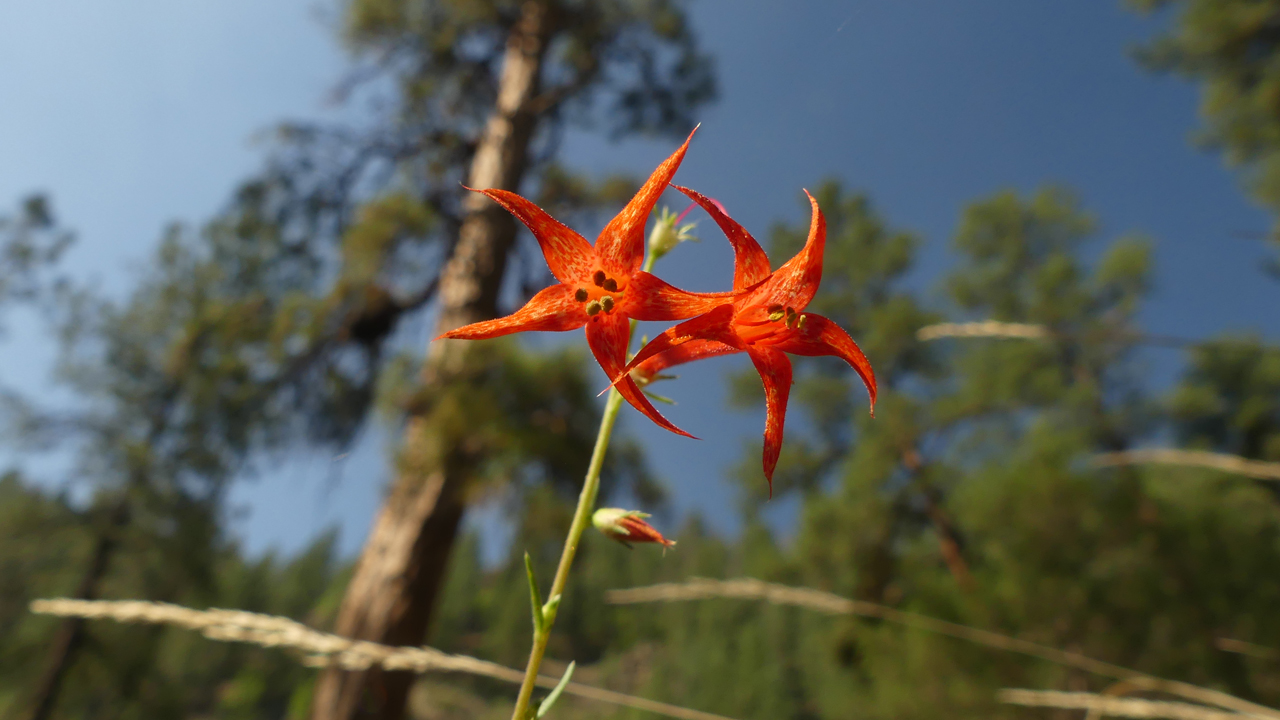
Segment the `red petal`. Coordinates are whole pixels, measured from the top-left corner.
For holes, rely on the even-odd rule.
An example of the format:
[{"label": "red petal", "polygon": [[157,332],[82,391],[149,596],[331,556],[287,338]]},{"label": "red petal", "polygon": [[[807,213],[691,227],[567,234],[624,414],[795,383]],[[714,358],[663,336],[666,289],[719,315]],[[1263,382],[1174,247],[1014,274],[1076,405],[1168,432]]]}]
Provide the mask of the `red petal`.
[{"label": "red petal", "polygon": [[667,539],[657,530],[642,519],[635,517],[623,517],[617,523],[627,531],[626,539],[635,542],[651,542],[661,544],[665,547],[675,546],[675,542]]},{"label": "red petal", "polygon": [[595,257],[592,247],[582,236],[553,218],[534,203],[514,193],[498,189],[478,190],[509,211],[527,226],[539,243],[552,274],[562,283],[573,283],[590,277],[594,269]]},{"label": "red petal", "polygon": [[689,188],[678,186],[672,186],[686,195],[704,209],[714,220],[730,241],[735,253],[735,266],[733,290],[738,293],[767,278],[771,271],[769,259],[763,249],[748,231],[731,218],[707,197]]},{"label": "red petal", "polygon": [[651,377],[669,368],[710,357],[741,352],[743,349],[712,340],[695,339],[653,356],[644,361],[635,368],[635,374],[644,377]]},{"label": "red petal", "polygon": [[780,453],[783,436],[784,424],[789,393],[792,382],[792,367],[790,361],[784,353],[777,349],[752,345],[747,347],[747,351],[761,377],[766,397],[766,424],[764,433],[763,456],[763,469],[769,484],[770,498],[772,494],[772,478]]},{"label": "red petal", "polygon": [[806,190],[812,209],[811,227],[805,247],[770,276],[768,280],[742,301],[741,305],[753,307],[749,314],[743,313],[740,320],[751,323],[762,322],[767,319],[768,308],[773,306],[790,307],[799,313],[807,306],[817,292],[821,279],[826,233],[825,219],[816,201]]},{"label": "red petal", "polygon": [[628,204],[602,231],[595,244],[595,252],[605,269],[620,274],[629,275],[640,269],[643,260],[645,240],[644,227],[649,216],[682,161],[693,136],[692,131],[685,143],[663,162],[653,173]]},{"label": "red petal", "polygon": [[778,339],[769,346],[788,353],[805,356],[837,356],[849,363],[860,376],[869,393],[871,408],[873,414],[877,391],[877,385],[873,370],[867,358],[845,330],[825,317],[811,313],[805,313],[803,322],[798,329],[779,334]]},{"label": "red petal", "polygon": [[[625,363],[625,357],[630,331],[629,319],[617,312],[597,314],[587,323],[586,334],[589,345],[598,362],[608,377],[615,378],[620,374]],[[675,433],[689,437],[695,437],[680,429],[659,413],[651,404],[628,375],[614,386],[630,404],[660,426]]]},{"label": "red petal", "polygon": [[[731,305],[722,305],[705,314],[674,326],[656,337],[637,353],[621,372],[628,373],[637,366],[654,356],[698,339],[716,341],[726,345],[741,348],[743,345],[732,329],[733,309]],[[621,385],[619,376],[616,374],[610,377]],[[630,380],[630,375],[624,375],[625,379]]]},{"label": "red petal", "polygon": [[675,287],[648,273],[640,271],[632,275],[622,303],[618,311],[633,319],[647,321],[670,321],[687,319],[709,311],[718,306],[732,302],[732,293],[691,293]]},{"label": "red petal", "polygon": [[582,305],[574,299],[574,287],[560,284],[548,287],[538,293],[516,312],[506,317],[470,324],[445,333],[438,338],[478,340],[527,331],[564,331],[576,329],[586,323],[588,317]]}]

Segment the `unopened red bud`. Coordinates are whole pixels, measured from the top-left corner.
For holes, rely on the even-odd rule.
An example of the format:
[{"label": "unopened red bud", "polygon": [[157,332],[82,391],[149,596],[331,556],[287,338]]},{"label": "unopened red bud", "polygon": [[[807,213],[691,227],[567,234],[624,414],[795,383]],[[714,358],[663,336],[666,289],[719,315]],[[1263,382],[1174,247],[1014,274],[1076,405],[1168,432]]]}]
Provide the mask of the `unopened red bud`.
[{"label": "unopened red bud", "polygon": [[603,534],[629,546],[631,542],[661,544],[664,548],[673,547],[676,543],[663,537],[660,533],[642,519],[650,516],[646,513],[615,508],[602,508],[593,513],[592,524]]}]

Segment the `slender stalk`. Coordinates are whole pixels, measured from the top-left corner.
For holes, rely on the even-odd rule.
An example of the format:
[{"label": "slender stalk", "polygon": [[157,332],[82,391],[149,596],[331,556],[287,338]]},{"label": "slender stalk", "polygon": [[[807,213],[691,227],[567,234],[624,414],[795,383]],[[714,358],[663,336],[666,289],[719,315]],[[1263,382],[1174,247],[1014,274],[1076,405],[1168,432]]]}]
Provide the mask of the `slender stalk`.
[{"label": "slender stalk", "polygon": [[[583,486],[548,598],[553,598],[563,593],[583,533],[590,524],[598,493],[601,473],[605,456],[623,399],[617,389],[611,389],[608,394],[597,437]],[[542,627],[535,628],[533,644],[524,677],[511,720],[524,720],[528,717],[532,694],[537,681],[541,665],[555,620],[555,612],[548,614]],[[646,257],[642,270],[650,273],[658,254],[651,252]],[[637,323],[633,319],[630,326],[632,336]]]}]

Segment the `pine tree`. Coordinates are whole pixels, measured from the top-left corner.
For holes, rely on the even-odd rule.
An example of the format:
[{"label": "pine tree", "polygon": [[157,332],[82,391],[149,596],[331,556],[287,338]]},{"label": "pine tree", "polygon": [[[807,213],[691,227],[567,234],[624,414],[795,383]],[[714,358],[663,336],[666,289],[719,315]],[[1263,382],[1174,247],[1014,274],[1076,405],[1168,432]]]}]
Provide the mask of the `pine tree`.
[{"label": "pine tree", "polygon": [[[1257,199],[1275,212],[1280,209],[1280,80],[1276,59],[1280,56],[1280,3],[1270,0],[1128,0],[1131,5],[1147,14],[1160,9],[1177,13],[1168,30],[1140,50],[1139,57],[1151,69],[1176,73],[1201,84],[1201,114],[1205,124],[1199,138],[1200,143],[1221,151],[1229,163],[1243,168],[1248,188]],[[1272,232],[1272,242],[1279,242],[1277,233]],[[1280,265],[1273,265],[1272,270],[1280,273]]]}]

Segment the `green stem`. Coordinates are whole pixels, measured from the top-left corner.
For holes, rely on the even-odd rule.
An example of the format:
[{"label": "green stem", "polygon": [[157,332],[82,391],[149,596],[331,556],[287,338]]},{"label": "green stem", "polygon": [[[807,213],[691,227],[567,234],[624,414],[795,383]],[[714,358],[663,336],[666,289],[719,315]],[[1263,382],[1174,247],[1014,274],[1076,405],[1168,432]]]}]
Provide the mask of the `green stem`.
[{"label": "green stem", "polygon": [[[616,389],[611,389],[608,394],[597,437],[583,486],[548,598],[555,598],[563,593],[583,533],[590,524],[598,493],[602,467],[615,423],[624,399]],[[527,720],[532,695],[555,620],[555,613],[549,613],[541,627],[535,627],[533,645],[513,714],[511,720]],[[648,253],[642,271],[650,272],[656,259],[655,253]],[[630,325],[628,347],[637,323],[633,320]]]}]

